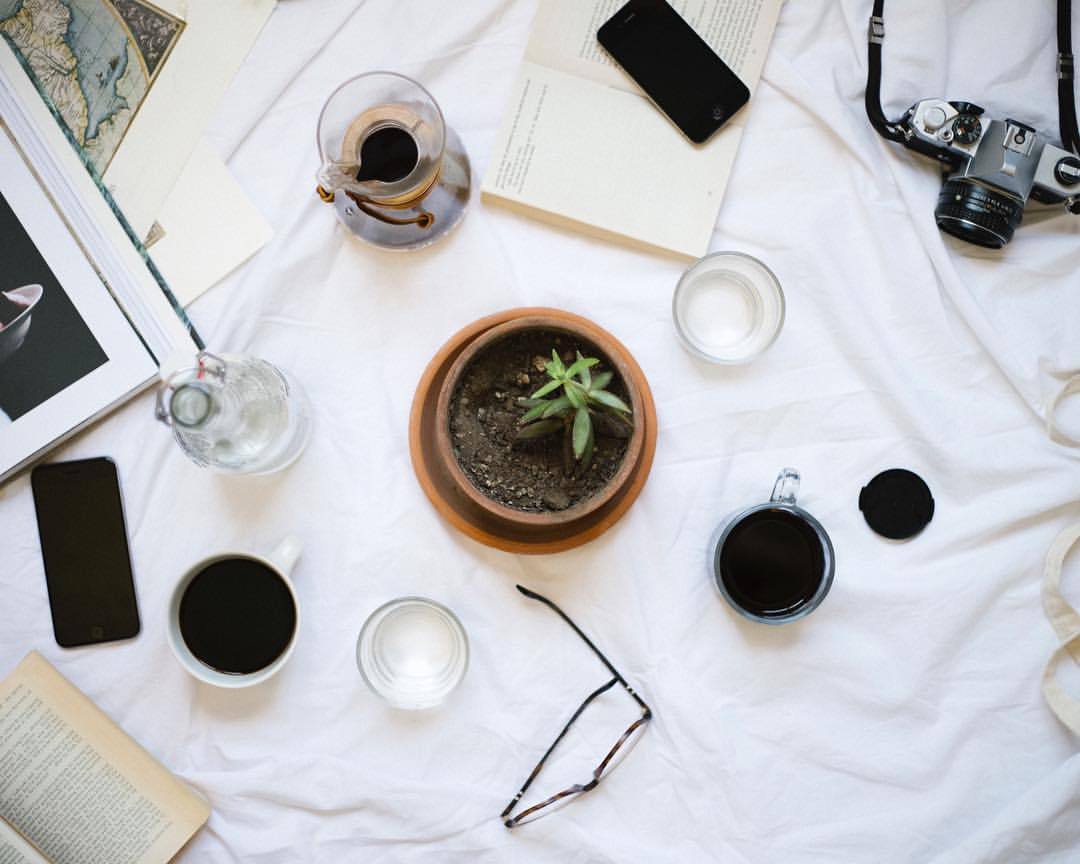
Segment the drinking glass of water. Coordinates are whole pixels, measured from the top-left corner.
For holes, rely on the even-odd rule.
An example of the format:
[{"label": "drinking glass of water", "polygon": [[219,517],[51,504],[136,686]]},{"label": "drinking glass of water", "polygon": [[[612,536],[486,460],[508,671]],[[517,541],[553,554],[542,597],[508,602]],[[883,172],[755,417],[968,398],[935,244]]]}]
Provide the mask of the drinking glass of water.
[{"label": "drinking glass of water", "polygon": [[318,125],[318,141],[321,164],[317,177],[320,198],[334,205],[339,220],[357,236],[383,248],[410,249],[426,246],[443,236],[463,218],[471,187],[469,160],[457,135],[446,124],[438,104],[424,87],[406,76],[388,72],[370,72],[346,81],[333,92],[322,109]]},{"label": "drinking glass of water", "polygon": [[201,351],[194,365],[171,374],[157,393],[156,417],[171,428],[175,439],[186,455],[197,464],[223,473],[244,474],[266,474],[285,468],[297,459],[306,445],[310,430],[310,406],[300,386],[280,369],[261,359],[237,355],[216,355]]},{"label": "drinking glass of water", "polygon": [[393,600],[374,610],[363,626],[357,642],[356,656],[361,675],[371,690],[394,707],[409,710],[425,709],[441,704],[463,679],[468,663],[468,641],[463,626],[451,610],[428,598],[409,596]]}]

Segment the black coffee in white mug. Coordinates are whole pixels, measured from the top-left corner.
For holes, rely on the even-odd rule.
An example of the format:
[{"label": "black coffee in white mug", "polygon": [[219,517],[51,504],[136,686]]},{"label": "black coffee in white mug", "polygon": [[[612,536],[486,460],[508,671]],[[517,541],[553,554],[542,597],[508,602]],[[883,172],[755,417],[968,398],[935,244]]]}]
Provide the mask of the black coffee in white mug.
[{"label": "black coffee in white mug", "polygon": [[246,687],[263,681],[275,674],[289,658],[295,644],[300,622],[298,602],[289,575],[302,550],[299,540],[289,536],[268,556],[243,553],[226,553],[205,558],[188,569],[174,589],[169,610],[169,641],[177,658],[193,677],[217,686],[228,688]]},{"label": "black coffee in white mug", "polygon": [[274,569],[259,561],[248,557],[229,557],[213,562],[197,572],[188,584],[180,601],[179,614],[180,633],[189,650],[200,661],[216,671],[233,675],[253,674],[269,666],[282,655],[293,639],[298,620],[291,590]]},{"label": "black coffee in white mug", "polygon": [[725,525],[713,550],[712,569],[717,586],[734,609],[751,620],[775,624],[796,620],[809,614],[821,603],[831,586],[834,569],[834,554],[831,541],[819,522],[796,504],[800,473],[788,467],[778,476],[770,501],[741,511]]}]

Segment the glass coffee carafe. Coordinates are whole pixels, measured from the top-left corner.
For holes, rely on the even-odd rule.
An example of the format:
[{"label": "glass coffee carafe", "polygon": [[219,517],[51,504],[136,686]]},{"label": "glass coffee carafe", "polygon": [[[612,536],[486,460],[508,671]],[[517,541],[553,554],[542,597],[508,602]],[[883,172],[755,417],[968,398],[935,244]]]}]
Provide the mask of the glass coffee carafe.
[{"label": "glass coffee carafe", "polygon": [[831,588],[835,568],[835,553],[829,536],[819,521],[796,503],[800,482],[800,473],[792,468],[784,468],[778,475],[769,501],[747,508],[730,517],[718,530],[711,545],[710,570],[718,588],[734,610],[749,620],[769,624],[783,624],[803,618],[818,608]]},{"label": "glass coffee carafe", "polygon": [[445,123],[437,103],[423,86],[401,74],[373,71],[348,80],[333,92],[322,109],[317,130],[321,165],[318,175],[318,193],[323,200],[334,205],[339,220],[357,236],[383,248],[410,249],[426,246],[443,236],[463,218],[471,189],[469,161],[457,135]]}]

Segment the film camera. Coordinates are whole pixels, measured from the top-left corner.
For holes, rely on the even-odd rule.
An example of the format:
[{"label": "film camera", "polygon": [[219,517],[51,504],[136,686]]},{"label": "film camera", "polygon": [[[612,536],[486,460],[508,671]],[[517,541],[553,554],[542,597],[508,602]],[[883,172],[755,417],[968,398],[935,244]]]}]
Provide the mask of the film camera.
[{"label": "film camera", "polygon": [[869,33],[869,73],[865,105],[872,124],[882,136],[939,161],[945,166],[945,177],[934,214],[939,229],[972,244],[997,249],[1006,245],[1021,222],[1028,201],[1064,205],[1067,211],[1080,215],[1080,159],[1073,150],[1080,147],[1072,89],[1073,61],[1068,36],[1070,12],[1068,0],[1059,1],[1059,103],[1062,139],[1067,150],[1052,143],[1047,135],[1018,120],[989,118],[980,106],[967,102],[925,99],[916,103],[897,121],[886,120],[880,105],[881,51],[885,28],[881,14],[882,0],[876,0]]}]

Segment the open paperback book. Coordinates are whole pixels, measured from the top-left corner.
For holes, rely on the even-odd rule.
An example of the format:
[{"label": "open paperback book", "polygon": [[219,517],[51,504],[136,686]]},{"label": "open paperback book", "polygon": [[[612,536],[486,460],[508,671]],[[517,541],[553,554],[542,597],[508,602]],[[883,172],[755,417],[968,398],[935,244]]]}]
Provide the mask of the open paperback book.
[{"label": "open paperback book", "polygon": [[0,864],[167,864],[207,820],[209,805],[185,786],[117,726],[38,653],[32,651],[0,686]]},{"label": "open paperback book", "polygon": [[[0,0],[0,285],[0,483],[41,454],[152,382],[161,364],[177,353],[191,354],[202,345],[166,281],[174,279],[184,303],[239,264],[267,239],[268,229],[200,135],[218,100],[273,8],[275,0],[248,0],[226,4],[207,0]],[[157,240],[149,255],[143,243]]]},{"label": "open paperback book", "polygon": [[[648,99],[630,78],[612,62],[596,40],[596,32],[626,0],[541,0],[521,67],[494,147],[482,188],[485,196],[556,221],[698,258],[707,251],[745,121],[745,108],[704,145],[693,145]],[[672,5],[753,92],[760,76],[782,0],[673,0]]]}]

